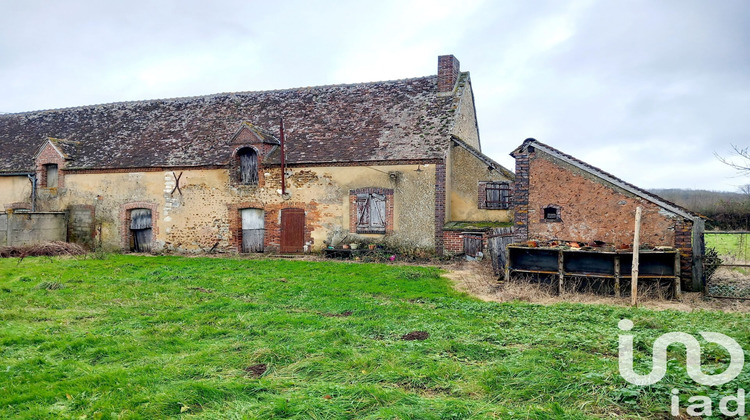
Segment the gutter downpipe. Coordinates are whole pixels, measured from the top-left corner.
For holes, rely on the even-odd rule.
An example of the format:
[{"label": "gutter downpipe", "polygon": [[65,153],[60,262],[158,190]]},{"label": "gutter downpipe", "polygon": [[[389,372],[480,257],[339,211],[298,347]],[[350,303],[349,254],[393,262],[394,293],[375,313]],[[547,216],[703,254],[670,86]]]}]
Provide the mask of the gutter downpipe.
[{"label": "gutter downpipe", "polygon": [[285,196],[286,192],[285,187],[285,160],[284,137],[284,128],[283,119],[284,118],[280,117],[280,142],[281,154],[280,158],[281,170],[281,186],[282,196]]},{"label": "gutter downpipe", "polygon": [[36,212],[36,175],[34,174],[27,174],[27,176],[32,185],[31,198],[31,204],[32,208],[31,210],[32,212]]}]

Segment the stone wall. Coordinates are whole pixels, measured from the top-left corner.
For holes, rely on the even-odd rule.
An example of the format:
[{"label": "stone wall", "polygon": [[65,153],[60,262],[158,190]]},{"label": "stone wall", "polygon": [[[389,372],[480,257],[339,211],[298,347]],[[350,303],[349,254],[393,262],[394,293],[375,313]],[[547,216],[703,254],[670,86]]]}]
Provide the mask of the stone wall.
[{"label": "stone wall", "polygon": [[0,229],[3,233],[0,236],[0,246],[20,246],[43,242],[54,241],[65,241],[67,234],[67,221],[66,214],[61,212],[29,213],[25,212],[17,213],[11,211],[0,215]]},{"label": "stone wall", "polygon": [[[223,169],[190,169],[99,172],[70,171],[66,175],[66,188],[56,195],[39,198],[38,205],[46,209],[71,210],[70,236],[77,241],[102,243],[108,249],[128,249],[128,211],[137,208],[152,209],[153,229],[153,248],[189,252],[207,251],[216,245],[218,250],[234,252],[240,249],[241,224],[238,211],[244,208],[259,208],[265,210],[266,246],[270,252],[279,247],[280,210],[284,208],[303,208],[306,213],[305,241],[309,250],[321,249],[336,236],[349,235],[351,240],[359,236],[377,240],[385,236],[376,234],[360,235],[350,231],[349,191],[364,188],[385,188],[393,191],[392,224],[392,239],[406,245],[423,248],[434,248],[436,244],[435,228],[436,164],[430,161],[422,162],[418,173],[416,161],[401,165],[287,167],[287,197],[279,194],[281,174],[279,167],[264,168],[258,186],[240,185],[232,182],[230,171]],[[175,189],[178,176],[180,189]]]}]

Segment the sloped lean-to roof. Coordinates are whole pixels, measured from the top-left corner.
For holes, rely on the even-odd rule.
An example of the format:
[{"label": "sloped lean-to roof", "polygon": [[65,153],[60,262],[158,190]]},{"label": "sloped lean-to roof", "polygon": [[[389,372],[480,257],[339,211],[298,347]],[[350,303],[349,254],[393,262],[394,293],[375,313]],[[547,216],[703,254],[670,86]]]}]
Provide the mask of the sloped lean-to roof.
[{"label": "sloped lean-to roof", "polygon": [[[313,87],[259,92],[226,93],[207,96],[117,103],[62,109],[0,115],[0,173],[32,171],[34,154],[48,138],[58,139],[56,145],[69,156],[68,169],[86,169],[214,166],[227,164],[231,157],[233,136],[246,121],[267,133],[278,133],[279,116],[285,118],[286,158],[289,164],[311,163],[388,161],[442,158],[450,144],[450,133],[455,121],[455,110],[462,93],[459,89],[451,95],[437,95],[437,75],[411,79],[357,84]],[[460,73],[460,80],[468,81],[469,73]]]},{"label": "sloped lean-to roof", "polygon": [[510,155],[516,158],[516,154],[528,152],[528,148],[532,147],[595,176],[612,185],[659,206],[666,210],[690,220],[694,220],[701,217],[700,215],[668,201],[654,194],[640,188],[600,169],[534,139],[530,138],[525,140],[522,145],[515,149]]}]

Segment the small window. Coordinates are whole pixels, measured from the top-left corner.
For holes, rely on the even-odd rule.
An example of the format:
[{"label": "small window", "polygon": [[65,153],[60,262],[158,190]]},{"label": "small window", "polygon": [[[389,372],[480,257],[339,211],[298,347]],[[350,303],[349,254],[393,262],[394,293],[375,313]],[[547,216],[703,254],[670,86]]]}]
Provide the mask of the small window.
[{"label": "small window", "polygon": [[239,160],[240,172],[240,183],[248,185],[258,185],[258,171],[257,152],[251,148],[244,148],[239,150],[237,154]]},{"label": "small window", "polygon": [[44,183],[43,187],[50,188],[54,188],[58,186],[58,164],[45,164],[44,167]]},{"label": "small window", "polygon": [[561,221],[561,216],[560,212],[561,210],[560,206],[554,205],[548,205],[542,209],[542,221],[547,222],[556,222]]},{"label": "small window", "polygon": [[361,193],[356,195],[357,216],[356,233],[385,233],[387,217],[386,195],[375,193]]},{"label": "small window", "polygon": [[510,205],[510,185],[507,183],[500,183],[490,182],[485,185],[485,208],[490,209],[509,209]]}]

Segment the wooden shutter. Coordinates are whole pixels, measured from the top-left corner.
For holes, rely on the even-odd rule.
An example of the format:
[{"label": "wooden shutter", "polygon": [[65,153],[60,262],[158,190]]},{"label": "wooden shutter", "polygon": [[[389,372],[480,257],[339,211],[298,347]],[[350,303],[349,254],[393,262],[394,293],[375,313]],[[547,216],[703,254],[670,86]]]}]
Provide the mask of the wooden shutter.
[{"label": "wooden shutter", "polygon": [[357,230],[365,230],[369,229],[371,216],[370,201],[370,194],[357,194],[356,204],[357,206]]},{"label": "wooden shutter", "polygon": [[370,229],[384,232],[386,227],[386,206],[385,195],[384,195],[374,193],[370,195],[370,211],[371,215],[370,220]]},{"label": "wooden shutter", "polygon": [[253,149],[245,148],[238,153],[240,162],[240,180],[242,184],[256,185],[258,181],[257,153]]}]

